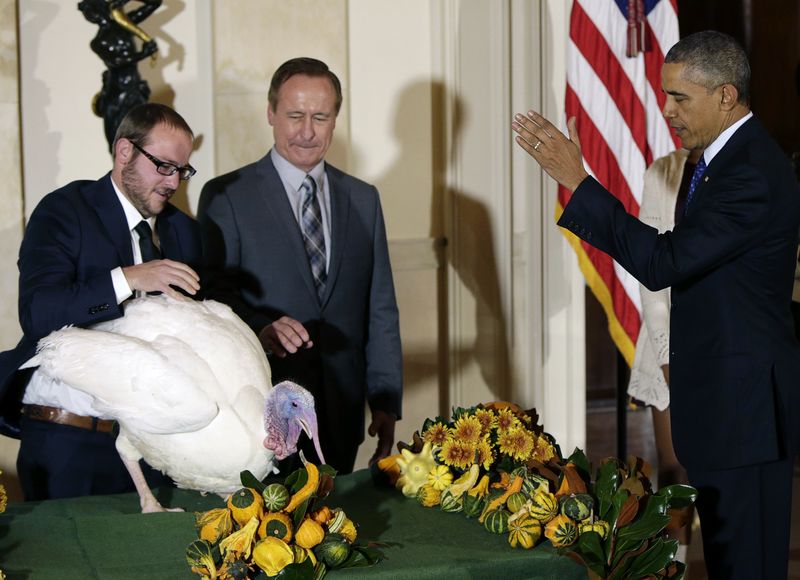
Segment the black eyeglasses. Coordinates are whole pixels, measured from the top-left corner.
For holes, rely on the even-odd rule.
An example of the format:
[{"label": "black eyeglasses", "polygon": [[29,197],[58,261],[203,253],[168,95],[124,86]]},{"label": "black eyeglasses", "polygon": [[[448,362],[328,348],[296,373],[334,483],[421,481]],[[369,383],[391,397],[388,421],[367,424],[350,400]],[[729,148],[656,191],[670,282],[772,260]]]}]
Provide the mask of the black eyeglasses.
[{"label": "black eyeglasses", "polygon": [[136,143],[131,141],[132,145],[154,164],[158,173],[165,176],[171,176],[178,172],[181,180],[187,181],[196,173],[196,169],[189,165],[181,167],[169,162],[163,161],[152,155],[146,151]]}]

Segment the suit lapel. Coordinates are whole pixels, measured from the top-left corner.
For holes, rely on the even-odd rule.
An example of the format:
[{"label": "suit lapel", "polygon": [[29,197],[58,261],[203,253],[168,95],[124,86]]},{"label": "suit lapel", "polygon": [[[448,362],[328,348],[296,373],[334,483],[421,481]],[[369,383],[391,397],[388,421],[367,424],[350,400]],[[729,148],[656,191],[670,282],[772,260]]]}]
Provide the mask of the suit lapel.
[{"label": "suit lapel", "polygon": [[323,308],[327,302],[336,283],[342,260],[347,236],[351,196],[348,185],[339,172],[326,163],[326,174],[328,179],[331,211],[330,222],[330,237],[331,241],[330,256],[327,281],[322,303]]},{"label": "suit lapel", "polygon": [[156,218],[156,228],[158,235],[161,251],[164,258],[179,261],[183,261],[183,254],[176,233],[169,220],[169,216],[173,209],[168,205],[160,215]]},{"label": "suit lapel", "polygon": [[752,117],[738,128],[722,148],[714,157],[711,162],[707,167],[694,192],[694,200],[687,210],[687,214],[696,208],[697,203],[703,199],[703,191],[710,185],[714,183],[717,176],[725,170],[731,157],[754,136],[762,126],[755,117]]},{"label": "suit lapel", "polygon": [[97,181],[87,186],[82,193],[86,201],[96,211],[101,227],[101,231],[104,231],[115,247],[122,264],[126,266],[133,265],[133,257],[131,237],[124,211],[113,188],[109,174]]},{"label": "suit lapel", "polygon": [[260,198],[264,203],[266,212],[273,216],[273,222],[276,228],[282,231],[282,238],[287,241],[289,252],[294,257],[293,261],[307,289],[317,301],[317,296],[309,262],[305,249],[300,228],[289,204],[283,183],[272,162],[269,153],[257,163],[257,173],[259,177],[257,186],[260,192]]}]

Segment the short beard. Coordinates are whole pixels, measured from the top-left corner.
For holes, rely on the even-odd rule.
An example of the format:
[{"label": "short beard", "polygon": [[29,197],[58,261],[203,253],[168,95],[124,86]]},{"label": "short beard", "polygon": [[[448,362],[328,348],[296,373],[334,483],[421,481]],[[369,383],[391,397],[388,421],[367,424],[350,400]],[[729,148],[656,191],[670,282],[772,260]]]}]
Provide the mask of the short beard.
[{"label": "short beard", "polygon": [[[142,184],[141,179],[132,163],[123,167],[121,174],[123,191],[128,199],[137,211],[146,219],[155,216],[158,212],[153,210],[148,203],[148,192]],[[174,194],[174,190],[168,189],[164,190]]]}]

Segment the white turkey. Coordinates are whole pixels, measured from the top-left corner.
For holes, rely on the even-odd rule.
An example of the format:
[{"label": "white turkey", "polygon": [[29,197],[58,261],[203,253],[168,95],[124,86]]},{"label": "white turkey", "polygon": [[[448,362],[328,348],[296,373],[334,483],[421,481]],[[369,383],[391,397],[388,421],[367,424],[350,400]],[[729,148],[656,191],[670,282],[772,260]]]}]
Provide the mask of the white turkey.
[{"label": "white turkey", "polygon": [[37,355],[26,366],[39,365],[40,371],[94,397],[96,408],[119,421],[117,449],[137,488],[143,512],[163,510],[147,486],[137,460],[141,459],[170,476],[178,487],[226,495],[240,487],[239,473],[246,468],[260,480],[275,469],[275,461],[294,453],[302,430],[313,440],[321,461],[313,396],[290,381],[271,387],[271,370],[256,335],[225,305],[212,301],[175,300],[163,295],[135,299],[125,306],[125,316],[87,329],[68,327],[52,333],[39,342]]}]

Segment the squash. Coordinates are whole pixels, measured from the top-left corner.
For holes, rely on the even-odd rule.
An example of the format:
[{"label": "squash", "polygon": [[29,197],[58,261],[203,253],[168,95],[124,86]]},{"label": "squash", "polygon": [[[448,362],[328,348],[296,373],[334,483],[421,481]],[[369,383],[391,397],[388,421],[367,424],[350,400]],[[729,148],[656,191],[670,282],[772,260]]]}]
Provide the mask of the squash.
[{"label": "squash", "polygon": [[522,491],[528,495],[528,497],[533,497],[537,491],[550,491],[550,483],[548,479],[536,473],[528,473],[525,477]]},{"label": "squash", "polygon": [[483,498],[488,494],[489,488],[490,479],[488,475],[484,474],[478,483],[468,490],[468,495],[475,497]]},{"label": "squash", "polygon": [[328,524],[328,528],[329,532],[341,534],[349,543],[354,542],[357,536],[357,532],[354,523],[348,518],[343,510],[339,509],[334,510],[334,517]]},{"label": "squash", "polygon": [[499,534],[504,533],[508,531],[508,522],[510,514],[506,510],[501,508],[502,509],[495,509],[487,514],[484,521],[484,526],[488,531]]},{"label": "squash", "polygon": [[311,497],[317,490],[320,480],[320,475],[317,466],[311,462],[306,462],[305,467],[307,474],[307,481],[291,498],[288,504],[284,509],[284,512],[291,513],[305,501]]},{"label": "squash", "polygon": [[524,506],[528,499],[527,495],[523,492],[517,492],[510,495],[506,501],[506,507],[512,514],[518,512]]},{"label": "squash", "polygon": [[313,548],[321,542],[325,536],[325,532],[321,524],[311,518],[305,518],[298,528],[295,534],[295,543],[302,548],[309,549]]},{"label": "squash", "polygon": [[258,534],[259,538],[274,537],[288,543],[292,540],[293,532],[292,521],[285,513],[267,513],[264,517],[258,529]]},{"label": "squash", "polygon": [[437,490],[441,492],[450,487],[453,482],[453,475],[450,470],[446,465],[437,465],[429,471],[427,478],[427,484],[432,485]]},{"label": "squash", "polygon": [[425,507],[431,507],[439,505],[442,493],[433,486],[434,485],[426,484],[418,488],[416,498],[419,503]]},{"label": "squash", "polygon": [[310,515],[313,520],[322,525],[327,524],[334,516],[334,515],[328,506],[324,506],[319,509],[311,513]]},{"label": "squash", "polygon": [[225,560],[231,560],[239,557],[248,558],[250,555],[259,525],[258,519],[254,517],[245,525],[221,540],[219,544],[219,551]]},{"label": "squash", "polygon": [[531,517],[529,514],[524,514],[517,518],[509,518],[508,526],[509,532],[508,542],[513,548],[520,547],[528,550],[534,546],[541,536],[542,530],[540,522]]},{"label": "squash", "polygon": [[407,497],[412,498],[416,497],[419,488],[427,482],[427,475],[436,464],[433,454],[433,449],[430,442],[426,442],[420,452],[416,454],[407,449],[401,450],[401,457],[396,460],[397,464],[400,469],[400,475],[396,483],[396,487]]},{"label": "squash", "polygon": [[349,556],[351,549],[349,544],[343,536],[337,533],[330,533],[313,550],[316,558],[330,568],[336,568],[345,562]]},{"label": "squash", "polygon": [[562,515],[558,515],[547,523],[544,533],[546,538],[549,539],[553,546],[557,548],[566,547],[572,545],[578,539],[578,528],[575,522],[566,516]]},{"label": "squash", "polygon": [[510,496],[522,490],[523,478],[520,476],[514,476],[507,488],[500,496],[490,500],[478,521],[483,522],[488,513],[502,507]]},{"label": "squash", "polygon": [[227,506],[231,510],[231,514],[239,526],[245,526],[252,517],[260,519],[263,517],[263,499],[261,495],[252,488],[243,487],[230,496],[227,502]]},{"label": "squash", "polygon": [[252,558],[255,564],[269,576],[275,576],[288,565],[293,563],[295,559],[294,551],[290,546],[278,538],[270,537],[266,537],[255,545],[253,549]]},{"label": "squash", "polygon": [[483,510],[486,504],[486,498],[471,495],[468,493],[463,496],[463,512],[466,517],[471,518],[479,517]]},{"label": "squash", "polygon": [[289,490],[282,484],[278,483],[272,483],[265,488],[262,493],[262,497],[264,501],[264,508],[269,512],[278,512],[284,509],[289,504],[290,498]]},{"label": "squash", "polygon": [[477,482],[480,471],[480,467],[476,464],[472,464],[466,472],[453,482],[449,489],[454,497],[459,497],[470,490]]},{"label": "squash", "polygon": [[596,520],[593,522],[587,522],[579,524],[579,533],[582,534],[592,532],[594,532],[598,534],[603,541],[606,538],[610,530],[610,526],[608,522],[604,520]]},{"label": "squash", "polygon": [[531,504],[529,511],[531,516],[542,523],[546,523],[555,517],[558,512],[558,502],[554,494],[548,492],[538,491],[531,499]]},{"label": "squash", "polygon": [[581,521],[590,516],[594,507],[594,500],[590,494],[572,494],[571,495],[562,497],[559,501],[560,505],[560,512],[564,515],[575,521]]},{"label": "squash", "polygon": [[199,537],[213,544],[231,533],[233,529],[233,522],[230,510],[227,508],[218,508],[201,513],[196,513],[196,525],[199,529]]},{"label": "squash", "polygon": [[451,492],[451,489],[447,489],[441,493],[440,504],[441,510],[445,512],[454,513],[462,511],[463,507],[463,494],[456,496]]}]

